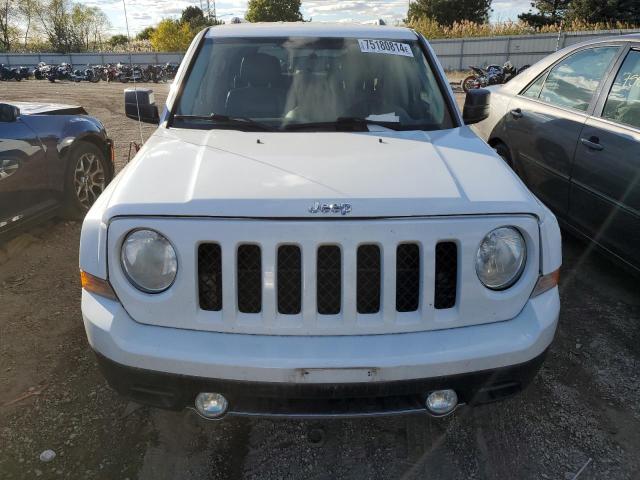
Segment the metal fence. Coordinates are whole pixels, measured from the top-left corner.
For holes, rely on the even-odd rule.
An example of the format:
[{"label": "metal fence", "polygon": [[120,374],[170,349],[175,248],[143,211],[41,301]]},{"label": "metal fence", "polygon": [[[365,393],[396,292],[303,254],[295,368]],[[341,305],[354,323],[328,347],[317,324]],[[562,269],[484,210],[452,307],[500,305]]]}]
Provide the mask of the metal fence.
[{"label": "metal fence", "polygon": [[526,64],[532,64],[561,48],[597,37],[628,34],[640,32],[640,28],[633,30],[612,30],[569,32],[559,34],[545,34],[514,36],[507,36],[434,40],[430,42],[445,70],[466,70],[469,65],[486,66],[492,64],[501,64],[509,60],[518,68]]},{"label": "metal fence", "polygon": [[111,63],[129,63],[131,58],[132,63],[140,65],[174,63],[179,65],[184,55],[183,53],[85,53],[59,54],[53,53],[31,54],[6,54],[0,53],[0,63],[11,66],[35,66],[41,62],[52,64],[69,63],[73,65],[101,65]]},{"label": "metal fence", "polygon": [[[469,65],[485,66],[491,64],[500,64],[509,60],[517,67],[527,64],[532,64],[559,49],[591,38],[640,32],[640,28],[635,30],[614,30],[567,32],[560,34],[547,34],[433,40],[430,42],[446,70],[466,70]],[[0,54],[0,64],[34,66],[41,62],[52,64],[59,64],[65,62],[75,65],[116,63],[129,63],[130,55],[126,53],[87,53],[65,54],[43,53],[41,54]],[[135,64],[145,65],[150,64],[179,63],[185,54],[179,53],[131,53],[131,61]]]}]

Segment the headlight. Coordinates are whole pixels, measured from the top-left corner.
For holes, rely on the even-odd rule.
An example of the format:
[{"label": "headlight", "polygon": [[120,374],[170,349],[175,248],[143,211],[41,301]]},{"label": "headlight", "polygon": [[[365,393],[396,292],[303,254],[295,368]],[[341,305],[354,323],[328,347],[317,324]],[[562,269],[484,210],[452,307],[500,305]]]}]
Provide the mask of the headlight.
[{"label": "headlight", "polygon": [[476,257],[476,270],[479,280],[488,288],[494,290],[503,290],[513,285],[519,278],[524,270],[526,259],[526,242],[518,230],[512,227],[500,227],[488,233],[479,246]]},{"label": "headlight", "polygon": [[131,283],[140,290],[147,293],[159,293],[168,289],[174,282],[177,271],[177,259],[175,250],[169,241],[162,235],[154,230],[141,229],[130,232],[124,240],[121,251],[121,262],[125,273]]}]

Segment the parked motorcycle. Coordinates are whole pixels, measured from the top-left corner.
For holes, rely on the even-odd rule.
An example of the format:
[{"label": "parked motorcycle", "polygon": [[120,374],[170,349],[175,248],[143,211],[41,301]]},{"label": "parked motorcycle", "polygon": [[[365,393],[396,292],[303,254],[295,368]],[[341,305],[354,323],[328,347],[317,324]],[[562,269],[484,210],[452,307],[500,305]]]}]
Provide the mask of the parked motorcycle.
[{"label": "parked motorcycle", "polygon": [[99,69],[96,66],[92,67],[89,65],[87,65],[87,68],[83,70],[78,69],[74,70],[73,80],[77,82],[83,81],[87,81],[92,83],[96,83],[100,81],[101,77]]},{"label": "parked motorcycle", "polygon": [[118,63],[118,80],[123,83],[126,83],[130,81],[137,82],[148,82],[150,78],[148,73],[144,70],[138,65],[132,65],[134,66]]},{"label": "parked motorcycle", "polygon": [[474,66],[469,66],[473,74],[462,80],[461,85],[465,93],[473,89],[479,89],[491,85],[502,84],[506,83],[530,66],[526,65],[517,70],[509,60],[502,65],[490,65],[485,69]]},{"label": "parked motorcycle", "polygon": [[149,65],[143,70],[148,74],[150,81],[155,82],[153,83],[166,82],[167,80],[167,75],[162,65]]},{"label": "parked motorcycle", "polygon": [[47,78],[47,75],[50,69],[54,68],[54,67],[45,63],[46,62],[40,62],[35,68],[33,74],[36,80],[42,80]]},{"label": "parked motorcycle", "polygon": [[118,74],[119,72],[117,66],[113,64],[108,64],[95,67],[99,70],[101,80],[106,82],[110,82],[114,81],[118,79]]},{"label": "parked motorcycle", "polygon": [[21,66],[22,67],[18,67],[18,72],[22,80],[26,80],[30,78],[31,78],[32,74],[31,70],[29,67]]},{"label": "parked motorcycle", "polygon": [[5,66],[4,64],[0,64],[0,81],[4,81],[13,80],[20,81],[22,80],[22,76],[20,72],[19,67],[13,67]]},{"label": "parked motorcycle", "polygon": [[73,67],[67,63],[63,63],[59,65],[52,67],[47,73],[46,77],[49,81],[53,83],[57,80],[73,80],[74,74]]},{"label": "parked motorcycle", "polygon": [[172,80],[174,79],[177,73],[179,66],[174,64],[168,63],[166,63],[164,67],[164,71],[167,78],[167,79]]}]

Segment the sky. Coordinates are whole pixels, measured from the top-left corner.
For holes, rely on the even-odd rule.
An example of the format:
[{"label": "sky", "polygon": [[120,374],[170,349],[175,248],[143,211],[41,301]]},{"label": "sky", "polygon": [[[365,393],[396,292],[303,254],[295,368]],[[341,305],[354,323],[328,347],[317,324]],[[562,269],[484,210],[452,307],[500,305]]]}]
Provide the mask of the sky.
[{"label": "sky", "polygon": [[[381,18],[391,24],[406,17],[409,0],[302,0],[302,12],[305,19],[310,18],[314,21],[363,22]],[[206,6],[206,0],[125,0],[127,9],[130,33],[134,35],[145,27],[156,24],[163,18],[177,18],[183,9],[189,5]],[[100,7],[108,16],[112,25],[111,33],[126,33],[126,28],[123,4],[123,0],[74,0],[78,3]],[[529,9],[531,0],[493,0],[491,21],[515,20],[518,14]],[[217,0],[216,7],[218,17],[223,20],[228,20],[234,17],[243,17],[247,6],[247,0]]]}]

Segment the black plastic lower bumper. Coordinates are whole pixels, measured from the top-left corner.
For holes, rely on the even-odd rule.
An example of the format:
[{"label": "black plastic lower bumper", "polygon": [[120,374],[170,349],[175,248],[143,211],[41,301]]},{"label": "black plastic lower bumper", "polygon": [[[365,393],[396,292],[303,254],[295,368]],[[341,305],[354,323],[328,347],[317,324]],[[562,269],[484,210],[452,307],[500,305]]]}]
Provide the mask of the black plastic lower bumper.
[{"label": "black plastic lower bumper", "polygon": [[237,381],[185,376],[129,367],[114,362],[96,352],[100,368],[111,386],[121,394],[139,403],[161,408],[176,410],[193,407],[196,395],[201,392],[214,392],[223,394],[229,401],[229,414],[256,416],[323,417],[387,415],[426,412],[425,399],[429,392],[440,389],[454,389],[458,395],[460,404],[477,404],[493,402],[520,392],[530,383],[542,365],[546,352],[526,363],[495,369],[450,376],[389,382],[321,384],[291,384]]}]

